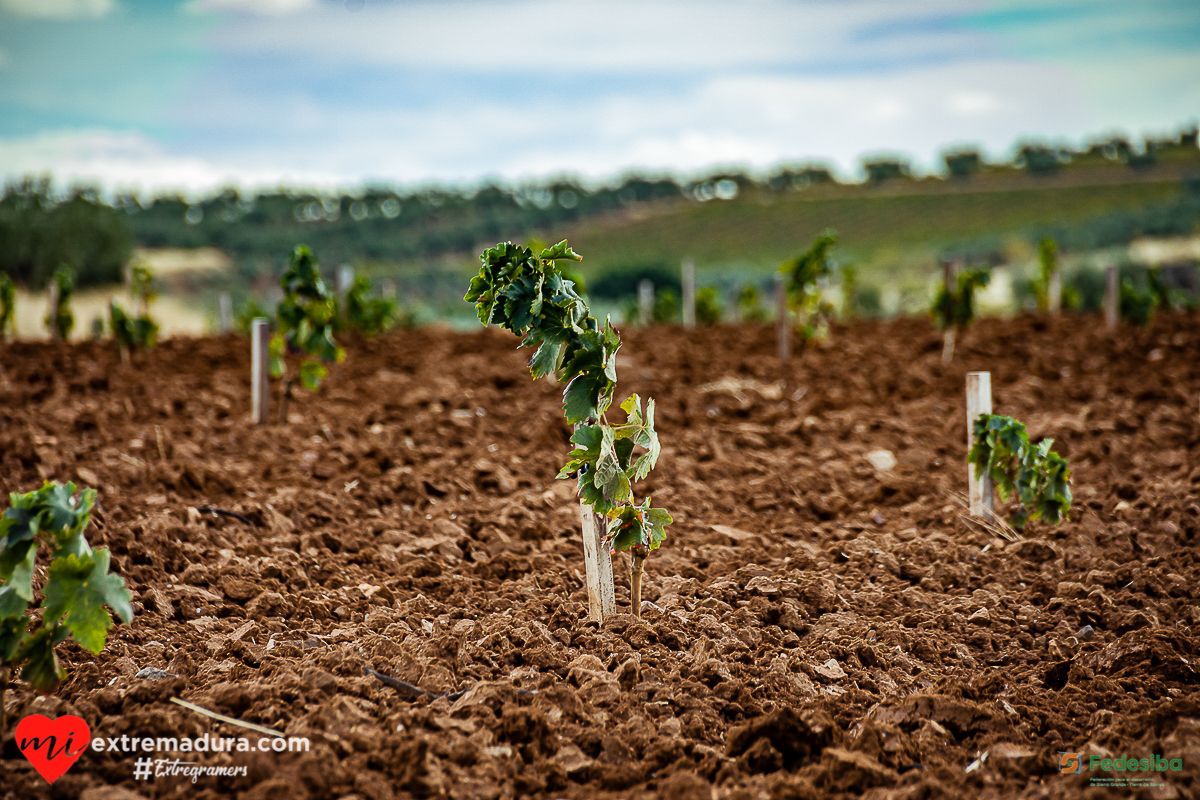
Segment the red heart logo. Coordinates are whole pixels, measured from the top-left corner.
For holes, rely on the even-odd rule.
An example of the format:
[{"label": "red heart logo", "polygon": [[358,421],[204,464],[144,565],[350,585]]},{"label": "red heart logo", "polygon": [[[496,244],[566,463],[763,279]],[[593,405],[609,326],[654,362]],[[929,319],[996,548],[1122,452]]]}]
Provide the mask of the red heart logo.
[{"label": "red heart logo", "polygon": [[16,742],[20,750],[41,775],[51,784],[62,776],[88,748],[90,743],[90,728],[82,718],[72,715],[65,715],[52,720],[42,715],[30,715],[21,720],[16,729]]}]

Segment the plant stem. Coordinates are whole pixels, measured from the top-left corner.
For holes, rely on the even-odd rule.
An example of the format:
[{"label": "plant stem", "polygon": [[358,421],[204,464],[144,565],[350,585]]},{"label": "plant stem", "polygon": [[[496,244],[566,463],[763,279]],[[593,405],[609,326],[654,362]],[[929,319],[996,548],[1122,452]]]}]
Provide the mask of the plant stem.
[{"label": "plant stem", "polygon": [[641,617],[641,591],[645,557],[636,554],[631,551],[632,560],[631,577],[631,602],[633,614],[637,617]]}]

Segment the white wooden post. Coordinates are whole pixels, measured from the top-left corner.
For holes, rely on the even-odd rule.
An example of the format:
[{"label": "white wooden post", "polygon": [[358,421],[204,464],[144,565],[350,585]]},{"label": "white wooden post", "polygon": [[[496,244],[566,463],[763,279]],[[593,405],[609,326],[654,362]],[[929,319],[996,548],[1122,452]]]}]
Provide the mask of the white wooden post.
[{"label": "white wooden post", "polygon": [[606,531],[605,519],[594,512],[592,506],[581,502],[580,507],[586,579],[589,601],[589,619],[602,623],[604,619],[615,612],[615,593],[610,552],[603,542]]},{"label": "white wooden post", "polygon": [[639,283],[638,290],[638,299],[639,321],[642,326],[649,326],[653,321],[653,316],[654,296],[655,290],[653,282],[648,279],[644,279]]},{"label": "white wooden post", "polygon": [[51,339],[56,342],[60,341],[58,333],[56,312],[58,297],[58,290],[57,283],[52,279],[48,284],[47,288],[48,296],[48,307],[47,320],[50,331]]},{"label": "white wooden post", "polygon": [[1105,316],[1107,329],[1113,330],[1117,328],[1119,320],[1119,290],[1117,265],[1109,264],[1106,268],[1106,283]]},{"label": "white wooden post", "polygon": [[1048,286],[1048,310],[1050,314],[1059,314],[1062,306],[1062,280],[1061,267],[1056,263],[1050,275]]},{"label": "white wooden post", "polygon": [[[967,436],[968,452],[974,445],[974,422],[979,415],[992,413],[992,397],[989,372],[968,372],[966,378],[967,426]],[[969,465],[969,502],[970,514],[975,517],[981,517],[989,521],[994,514],[994,504],[993,487],[991,477],[986,474],[978,475],[974,465]]]},{"label": "white wooden post", "polygon": [[347,296],[355,278],[353,266],[347,265],[342,265],[337,268],[335,285],[338,307],[340,315],[344,318],[348,316],[348,301]]},{"label": "white wooden post", "polygon": [[[944,290],[950,295],[956,290],[957,264],[953,259],[946,258],[942,260]],[[952,361],[956,340],[957,328],[951,323],[944,332],[944,342],[942,358],[943,365],[949,365]]]},{"label": "white wooden post", "polygon": [[790,313],[788,307],[785,283],[785,276],[778,273],[775,277],[777,347],[778,358],[782,361],[789,361],[791,356],[792,332]]},{"label": "white wooden post", "polygon": [[253,422],[258,425],[264,425],[268,423],[269,397],[269,339],[268,320],[264,318],[257,318],[252,321],[251,332],[252,360],[252,373],[251,378]]},{"label": "white wooden post", "polygon": [[232,330],[233,322],[232,301],[231,296],[227,293],[221,293],[218,299],[218,332],[223,335],[228,333]]},{"label": "white wooden post", "polygon": [[695,288],[695,265],[693,259],[685,259],[682,264],[682,315],[683,323],[686,328],[695,328],[696,320],[695,311],[696,307]]}]

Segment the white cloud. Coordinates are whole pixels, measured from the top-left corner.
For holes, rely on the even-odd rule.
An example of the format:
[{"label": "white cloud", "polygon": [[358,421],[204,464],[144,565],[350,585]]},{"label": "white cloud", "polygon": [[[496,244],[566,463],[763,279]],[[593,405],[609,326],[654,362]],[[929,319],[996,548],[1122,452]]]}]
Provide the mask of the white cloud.
[{"label": "white cloud", "polygon": [[318,0],[192,0],[184,5],[184,9],[191,13],[207,13],[273,16],[292,14],[312,10],[318,6]]},{"label": "white cloud", "polygon": [[98,18],[111,13],[116,7],[114,0],[0,0],[0,12],[22,17],[45,19],[61,19]]},{"label": "white cloud", "polygon": [[179,192],[192,195],[230,184],[256,186],[290,185],[335,186],[344,183],[335,175],[277,167],[257,168],[251,165],[226,166],[198,157],[172,153],[157,142],[139,133],[93,130],[52,133],[0,141],[0,179],[50,174],[62,187],[77,183],[96,184],[112,191],[131,189],[158,192]]},{"label": "white cloud", "polygon": [[565,3],[558,0],[458,0],[452,3],[418,2],[368,5],[356,14],[337,4],[323,4],[308,13],[283,19],[243,20],[216,33],[214,42],[222,49],[249,53],[291,51],[336,62],[465,69],[563,71],[595,70],[624,73],[647,69],[674,71],[833,61],[844,64],[859,59],[876,62],[949,52],[978,52],[983,35],[970,30],[909,30],[902,36],[882,35],[859,41],[853,35],[864,27],[887,25],[888,21],[963,12],[978,4],[946,0],[913,0],[898,13],[894,4],[872,0],[854,3],[800,3],[789,0],[761,0],[752,4],[722,0],[581,0]]},{"label": "white cloud", "polygon": [[965,116],[988,114],[998,109],[999,103],[993,95],[987,92],[965,90],[953,92],[947,99],[947,103],[951,112]]},{"label": "white cloud", "polygon": [[490,174],[514,181],[570,172],[592,181],[608,180],[629,169],[685,175],[728,164],[762,171],[788,160],[827,160],[845,177],[856,177],[863,154],[886,152],[905,155],[928,169],[940,168],[940,148],[963,143],[982,148],[987,158],[1007,158],[1019,138],[1038,134],[1082,143],[1083,137],[1115,126],[1135,135],[1146,130],[1136,109],[1094,108],[1081,88],[1082,78],[1062,66],[995,59],[968,65],[926,67],[888,76],[784,76],[762,73],[713,76],[686,89],[638,90],[512,104],[499,97],[470,102],[454,96],[426,109],[369,105],[332,111],[301,95],[212,99],[194,113],[224,108],[239,120],[253,114],[253,127],[233,145],[177,151],[140,134],[93,131],[44,135],[0,142],[0,178],[51,171],[59,181],[92,180],[109,187],[198,192],[233,183],[251,187],[291,184],[321,187],[352,187],[370,179],[414,183],[432,180],[469,182]]}]

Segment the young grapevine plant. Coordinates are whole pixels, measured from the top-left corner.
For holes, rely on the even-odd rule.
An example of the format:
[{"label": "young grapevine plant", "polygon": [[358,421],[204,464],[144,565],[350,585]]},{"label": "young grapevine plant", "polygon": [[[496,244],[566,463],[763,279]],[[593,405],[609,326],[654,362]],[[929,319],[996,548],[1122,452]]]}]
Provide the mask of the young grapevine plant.
[{"label": "young grapevine plant", "polygon": [[[21,669],[21,676],[37,693],[51,694],[65,675],[53,648],[71,636],[85,650],[98,654],[103,648],[112,622],[107,606],[125,623],[132,621],[131,597],[121,578],[109,572],[110,554],[107,548],[92,549],[83,535],[95,502],[96,490],[83,490],[77,497],[75,484],[45,483],[39,490],[23,494],[10,494],[10,506],[0,518],[0,733],[6,728],[3,701],[11,670]],[[38,552],[44,545],[50,557],[42,592],[41,615],[32,634],[35,568]]]},{"label": "young grapevine plant", "polygon": [[379,334],[393,325],[397,316],[397,305],[394,300],[387,298],[370,298],[371,282],[366,276],[357,276],[346,294],[346,321],[350,327],[369,335]]},{"label": "young grapevine plant", "polygon": [[54,304],[45,318],[45,322],[58,341],[65,341],[73,328],[75,320],[70,307],[70,302],[75,290],[75,284],[74,271],[65,265],[58,268],[55,272],[52,279],[55,289]]},{"label": "young grapevine plant", "polygon": [[559,263],[582,260],[564,241],[536,253],[532,249],[507,242],[483,251],[481,272],[472,279],[464,300],[475,304],[478,318],[485,326],[495,323],[523,338],[520,346],[536,349],[528,365],[534,380],[552,374],[565,385],[563,407],[567,422],[577,426],[570,440],[575,445],[557,479],[576,477],[580,499],[608,519],[606,535],[613,552],[629,551],[633,559],[632,590],[633,612],[639,615],[642,563],[665,539],[665,526],[673,521],[665,509],[653,508],[649,497],[636,504],[632,483],[644,479],[657,462],[661,450],[654,424],[655,403],[648,398],[643,411],[642,399],[634,394],[619,406],[625,414],[624,422],[609,422],[607,413],[612,405],[616,381],[616,357],[622,341],[608,320],[600,325],[576,290],[573,281],[564,278]]},{"label": "young grapevine plant", "polygon": [[1010,516],[1010,523],[1020,531],[1027,523],[1041,518],[1054,525],[1067,519],[1072,500],[1069,463],[1059,454],[1051,450],[1053,439],[1046,439],[1032,446],[1024,425],[1013,418],[983,413],[974,422],[973,431],[975,443],[968,454],[968,460],[978,471],[991,477],[1002,500],[1015,499],[1016,507]]},{"label": "young grapevine plant", "polygon": [[943,352],[943,363],[949,364],[952,359],[957,334],[966,328],[974,321],[976,314],[975,294],[977,290],[985,287],[990,283],[991,273],[988,269],[963,270],[957,276],[954,288],[948,288],[943,285],[936,296],[930,314],[937,326],[945,332],[945,346]]},{"label": "young grapevine plant", "polygon": [[138,264],[132,268],[131,292],[137,304],[138,311],[136,317],[130,315],[120,306],[114,302],[110,304],[110,328],[121,350],[123,360],[128,358],[128,353],[136,349],[149,350],[155,346],[159,329],[149,312],[149,305],[157,296],[154,286],[154,276],[151,268]]},{"label": "young grapevine plant", "polygon": [[795,314],[803,341],[824,337],[827,332],[829,319],[833,312],[833,307],[822,299],[821,284],[833,275],[835,264],[829,253],[837,243],[836,232],[829,229],[819,236],[808,250],[783,264],[779,271],[784,274],[789,307]]},{"label": "young grapevine plant", "polygon": [[[270,373],[273,378],[283,377],[287,370],[286,357],[287,353],[301,353],[304,357],[298,370],[300,382],[309,390],[315,390],[327,374],[325,364],[344,360],[344,350],[333,340],[333,326],[337,317],[337,298],[321,277],[317,260],[307,246],[297,245],[293,252],[288,266],[281,277],[280,283],[284,294],[277,308],[278,328],[270,344]],[[290,389],[290,380],[285,380],[285,399]]]}]

